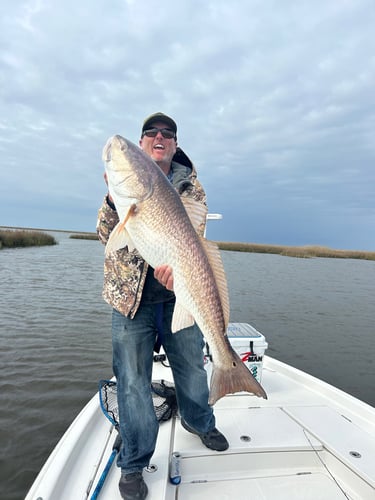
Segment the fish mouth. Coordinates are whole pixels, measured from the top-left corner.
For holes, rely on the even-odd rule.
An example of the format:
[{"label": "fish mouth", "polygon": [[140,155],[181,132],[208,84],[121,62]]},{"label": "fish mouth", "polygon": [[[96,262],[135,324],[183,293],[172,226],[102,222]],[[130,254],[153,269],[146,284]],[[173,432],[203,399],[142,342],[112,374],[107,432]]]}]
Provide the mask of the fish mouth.
[{"label": "fish mouth", "polygon": [[117,147],[123,151],[125,151],[128,149],[128,145],[125,139],[119,135],[114,135],[108,139],[103,149],[102,157],[103,161],[107,163],[111,161],[112,159],[112,149]]},{"label": "fish mouth", "polygon": [[113,137],[109,138],[103,149],[102,156],[102,160],[107,163],[108,162],[110,162],[112,158],[112,141]]}]

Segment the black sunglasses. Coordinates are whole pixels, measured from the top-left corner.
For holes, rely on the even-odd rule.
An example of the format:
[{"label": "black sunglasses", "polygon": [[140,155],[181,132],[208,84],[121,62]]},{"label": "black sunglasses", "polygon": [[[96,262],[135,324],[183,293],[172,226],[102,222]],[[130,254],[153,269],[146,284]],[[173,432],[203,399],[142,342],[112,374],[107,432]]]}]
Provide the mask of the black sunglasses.
[{"label": "black sunglasses", "polygon": [[169,139],[175,138],[175,133],[173,130],[166,128],[158,128],[154,127],[156,128],[151,128],[143,131],[142,136],[142,137],[146,135],[148,137],[156,137],[156,136],[160,130],[163,137]]}]

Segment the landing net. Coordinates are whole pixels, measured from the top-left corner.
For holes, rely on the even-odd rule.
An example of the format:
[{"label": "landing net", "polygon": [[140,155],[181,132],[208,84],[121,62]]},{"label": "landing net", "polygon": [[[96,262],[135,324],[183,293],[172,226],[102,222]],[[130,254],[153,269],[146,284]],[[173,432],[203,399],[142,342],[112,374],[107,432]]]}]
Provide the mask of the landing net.
[{"label": "landing net", "polygon": [[[174,384],[164,380],[158,380],[151,383],[151,391],[155,413],[158,421],[165,421],[171,418],[177,411],[177,402]],[[99,392],[100,404],[104,414],[114,426],[118,427],[120,421],[119,416],[117,397],[117,383],[113,380],[101,380],[99,383]]]}]

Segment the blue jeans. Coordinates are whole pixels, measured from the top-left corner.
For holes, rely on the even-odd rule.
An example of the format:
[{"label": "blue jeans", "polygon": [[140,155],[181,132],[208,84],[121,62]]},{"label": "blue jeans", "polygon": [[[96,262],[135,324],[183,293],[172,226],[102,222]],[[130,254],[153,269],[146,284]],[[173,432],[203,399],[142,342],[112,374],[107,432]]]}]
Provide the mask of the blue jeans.
[{"label": "blue jeans", "polygon": [[[112,318],[113,370],[117,380],[117,392],[120,422],[120,431],[123,443],[116,463],[124,473],[139,471],[148,465],[155,448],[159,425],[155,415],[150,388],[153,360],[153,350],[157,334],[156,325],[156,305],[141,305],[133,320],[113,309]],[[211,430],[215,427],[215,419],[212,408],[208,404],[209,393],[206,374],[203,361],[203,349],[204,343],[202,333],[196,325],[175,333],[171,333],[171,323],[174,306],[173,302],[164,304],[162,343],[172,369],[180,415],[190,427],[201,433]]]}]

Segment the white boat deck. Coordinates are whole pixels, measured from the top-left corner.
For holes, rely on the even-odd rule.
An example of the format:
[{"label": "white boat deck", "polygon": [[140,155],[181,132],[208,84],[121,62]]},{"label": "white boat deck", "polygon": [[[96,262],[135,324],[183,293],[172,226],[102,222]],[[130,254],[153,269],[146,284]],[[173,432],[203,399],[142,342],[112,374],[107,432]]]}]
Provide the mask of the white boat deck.
[{"label": "white boat deck", "polygon": [[[268,401],[244,394],[226,396],[215,405],[216,425],[227,437],[231,447],[225,452],[213,452],[204,447],[198,437],[189,433],[182,428],[178,417],[161,424],[157,446],[150,468],[143,474],[149,487],[149,500],[249,499],[302,500],[375,499],[375,409],[320,381],[273,359],[265,356],[263,368],[262,384],[268,395]],[[111,453],[116,433],[102,413],[98,404],[99,398],[94,397],[73,423],[47,462],[26,498],[28,500],[76,500],[90,498]],[[98,498],[105,500],[121,499],[118,491],[119,469],[113,464]],[[169,480],[169,465],[172,452],[180,453],[180,484],[174,486]],[[153,378],[172,381],[170,371],[158,364]]]}]

